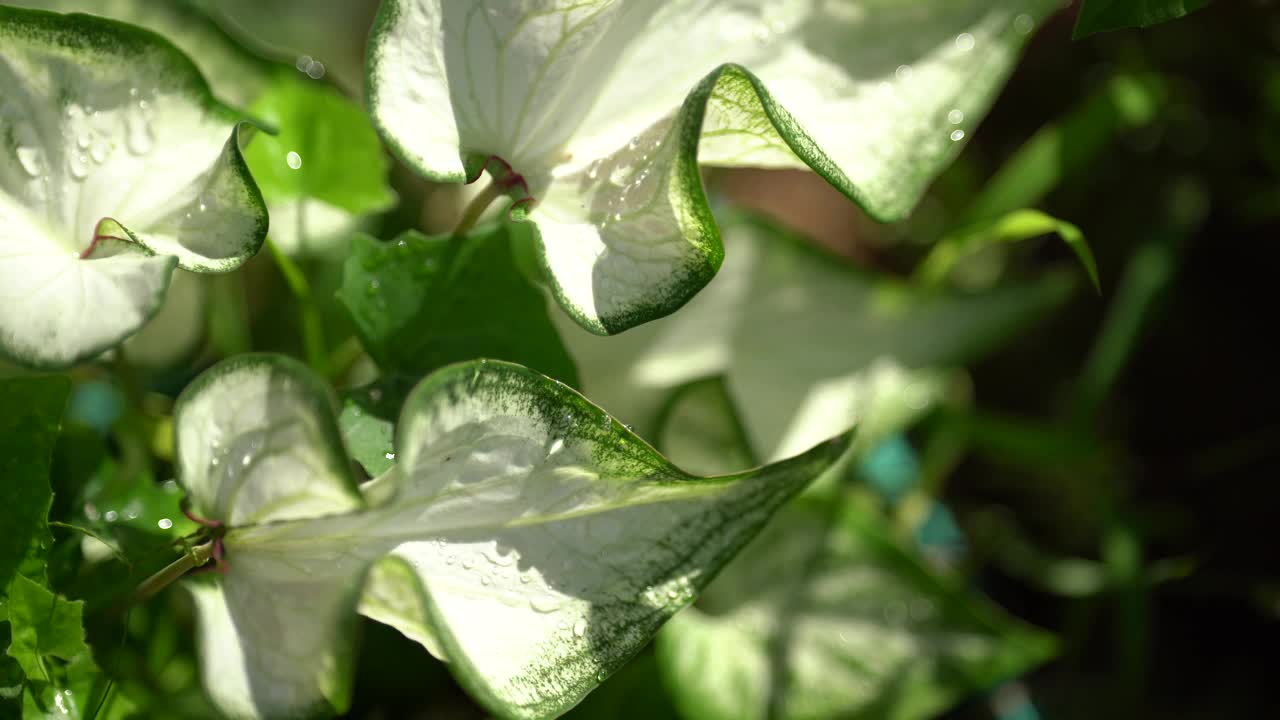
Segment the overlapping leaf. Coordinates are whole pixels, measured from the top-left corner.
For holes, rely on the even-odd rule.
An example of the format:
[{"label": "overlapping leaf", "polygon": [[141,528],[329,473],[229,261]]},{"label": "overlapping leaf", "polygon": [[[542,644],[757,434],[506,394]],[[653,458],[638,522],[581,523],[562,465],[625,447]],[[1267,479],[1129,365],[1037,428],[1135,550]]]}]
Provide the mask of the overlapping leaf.
[{"label": "overlapping leaf", "polygon": [[388,556],[401,564],[378,563],[360,604],[372,617],[389,622],[447,658],[461,683],[490,710],[504,717],[550,717],[566,710],[640,649],[667,618],[686,604],[760,527],[776,507],[824,470],[848,443],[842,439],[822,444],[800,457],[737,475],[701,479],[682,472],[576,392],[520,366],[490,361],[450,366],[431,375],[410,394],[397,427],[396,466],[356,492],[327,397],[307,371],[281,357],[243,356],[211,371],[188,390],[176,411],[178,471],[198,513],[228,524],[226,576],[196,585],[205,682],[224,711],[241,716],[290,716],[329,708],[343,710],[350,696],[351,624],[370,566]]},{"label": "overlapping leaf", "polygon": [[166,40],[143,30],[96,17],[0,8],[0,187],[0,279],[4,288],[0,325],[0,353],[32,366],[67,366],[100,353],[137,330],[158,308],[175,267],[203,273],[232,270],[257,251],[266,232],[266,208],[240,153],[238,116],[215,100],[192,62]]},{"label": "overlapping leaf", "polygon": [[990,103],[1030,32],[1057,4],[1049,0],[940,1],[921,4],[862,0],[802,2],[683,0],[665,3],[514,1],[389,0],[383,4],[371,38],[368,82],[371,111],[387,142],[411,166],[431,179],[460,182],[488,167],[528,212],[556,297],[577,322],[594,333],[613,334],[676,310],[707,283],[721,264],[724,248],[702,192],[697,163],[812,168],[878,219],[900,218],[909,211],[931,178],[953,157]]}]

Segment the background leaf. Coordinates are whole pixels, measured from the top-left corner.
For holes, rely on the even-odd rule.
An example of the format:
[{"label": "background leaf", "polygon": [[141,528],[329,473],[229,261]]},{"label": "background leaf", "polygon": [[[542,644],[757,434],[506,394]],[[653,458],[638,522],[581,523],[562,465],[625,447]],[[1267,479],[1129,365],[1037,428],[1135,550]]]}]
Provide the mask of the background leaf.
[{"label": "background leaf", "polygon": [[350,314],[366,349],[384,372],[420,377],[451,362],[484,357],[516,362],[574,386],[578,380],[576,370],[550,321],[541,292],[531,285],[512,260],[509,235],[514,230],[507,225],[481,230],[461,239],[407,232],[387,244],[368,237],[357,237],[347,261],[339,299]]},{"label": "background leaf", "polygon": [[[62,416],[71,384],[64,376],[0,378],[0,477],[5,488],[4,500],[0,504],[0,582],[0,588],[6,587],[26,558],[41,558],[51,542],[47,522],[52,495],[49,479],[53,451],[60,429]],[[35,574],[43,576],[44,571],[41,563]]]},{"label": "background leaf", "polygon": [[1083,0],[1072,37],[1077,39],[1096,33],[1132,27],[1146,27],[1179,18],[1209,5],[1210,0]]}]

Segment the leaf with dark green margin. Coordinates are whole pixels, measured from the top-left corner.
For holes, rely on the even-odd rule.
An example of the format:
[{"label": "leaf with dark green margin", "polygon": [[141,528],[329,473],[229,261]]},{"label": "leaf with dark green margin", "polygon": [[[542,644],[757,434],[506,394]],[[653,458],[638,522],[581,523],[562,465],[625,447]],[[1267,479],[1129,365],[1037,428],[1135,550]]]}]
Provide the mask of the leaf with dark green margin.
[{"label": "leaf with dark green margin", "polygon": [[48,655],[70,661],[87,650],[82,622],[83,602],[66,600],[33,581],[18,574],[9,584],[7,606],[12,638],[7,654],[17,660],[28,678],[48,681],[52,680],[43,658]]},{"label": "leaf with dark green margin", "polygon": [[1210,0],[1083,0],[1073,33],[1074,40],[1096,33],[1135,27],[1143,28],[1183,17],[1210,4]]},{"label": "leaf with dark green margin", "polygon": [[615,334],[676,311],[712,279],[726,254],[702,186],[698,165],[810,168],[878,220],[900,219],[910,211],[934,176],[953,160],[994,99],[1034,29],[1061,6],[1057,0],[942,0],[779,3],[773,0],[563,3],[384,0],[370,35],[367,85],[370,113],[389,146],[409,167],[433,181],[464,182],[488,165],[519,205],[518,217],[532,224],[552,292],[570,316],[594,334]]},{"label": "leaf with dark green margin", "polygon": [[60,429],[62,415],[71,386],[67,378],[59,376],[39,377],[0,378],[0,480],[5,488],[4,502],[0,503],[0,570],[0,588],[6,587],[25,559],[34,553],[42,556],[51,539],[46,525],[52,496],[49,478],[53,451]]},{"label": "leaf with dark green margin", "polygon": [[137,27],[89,15],[62,15],[0,6],[0,163],[0,281],[9,293],[0,313],[0,355],[32,367],[63,368],[97,356],[132,335],[159,310],[175,268],[202,273],[233,271],[257,252],[267,231],[267,209],[241,154],[243,116],[217,100],[191,60],[162,37]]},{"label": "leaf with dark green margin", "polygon": [[659,635],[656,646],[664,679],[686,717],[704,720],[773,718],[791,720],[839,717],[913,719],[933,717],[966,695],[1018,675],[1053,656],[1056,647],[1052,636],[1011,618],[985,600],[930,572],[921,560],[895,543],[877,516],[851,502],[815,502],[803,498],[785,507],[763,532],[708,588],[697,606],[677,615]]},{"label": "leaf with dark green margin", "polygon": [[205,685],[223,710],[238,717],[306,715],[349,707],[354,618],[368,571],[374,564],[396,561],[403,572],[383,573],[375,615],[444,654],[458,680],[489,711],[507,718],[550,718],[565,712],[644,647],[663,622],[688,603],[780,505],[823,472],[849,447],[847,434],[820,444],[801,456],[743,473],[703,478],[680,471],[610,416],[562,383],[511,363],[482,360],[445,367],[420,382],[409,395],[396,428],[397,466],[356,490],[322,382],[299,363],[280,356],[248,355],[225,361],[191,384],[175,406],[176,469],[199,514],[226,523],[227,572],[194,583]]},{"label": "leaf with dark green margin", "polygon": [[512,259],[509,227],[504,225],[473,233],[459,243],[446,236],[428,237],[410,230],[388,244],[363,236],[355,238],[338,297],[350,314],[367,351],[385,372],[419,377],[449,363],[483,357],[517,362],[576,387],[578,380],[576,369],[548,316],[543,294],[529,283]]},{"label": "leaf with dark green margin", "polygon": [[398,200],[388,181],[390,163],[364,109],[325,83],[312,80],[292,69],[278,71],[273,82],[249,108],[250,114],[275,128],[276,134],[259,136],[244,154],[272,212],[271,240],[289,253],[314,250],[326,239],[348,240],[349,234],[333,232],[333,226],[349,228],[359,216],[389,210]]}]

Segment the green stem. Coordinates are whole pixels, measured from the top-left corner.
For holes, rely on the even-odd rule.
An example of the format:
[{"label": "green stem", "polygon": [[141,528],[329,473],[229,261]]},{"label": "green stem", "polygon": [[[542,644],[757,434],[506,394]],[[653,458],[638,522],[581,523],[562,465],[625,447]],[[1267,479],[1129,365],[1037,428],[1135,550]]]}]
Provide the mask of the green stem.
[{"label": "green stem", "polygon": [[299,303],[305,354],[310,367],[324,377],[328,377],[329,358],[327,353],[322,322],[318,307],[314,300],[308,280],[300,267],[268,238],[265,244],[290,290]]},{"label": "green stem", "polygon": [[455,240],[459,239],[472,229],[483,214],[502,193],[496,183],[492,182],[473,198],[464,210],[460,219],[452,234]]},{"label": "green stem", "polygon": [[134,593],[134,602],[142,602],[154,596],[170,584],[180,578],[190,570],[203,565],[208,562],[212,555],[213,547],[213,542],[209,541],[193,548],[182,556],[141,583]]}]

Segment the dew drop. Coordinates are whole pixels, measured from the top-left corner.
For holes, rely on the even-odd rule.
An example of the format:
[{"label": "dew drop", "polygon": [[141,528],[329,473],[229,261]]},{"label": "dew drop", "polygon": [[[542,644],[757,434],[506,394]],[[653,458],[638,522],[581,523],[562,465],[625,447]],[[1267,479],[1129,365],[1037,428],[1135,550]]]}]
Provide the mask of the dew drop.
[{"label": "dew drop", "polygon": [[947,119],[952,124],[959,124],[963,121],[965,116],[962,110],[956,109],[952,109],[948,114]]},{"label": "dew drop", "polygon": [[115,522],[119,518],[117,511],[113,510],[108,510],[104,515],[104,519],[108,522]]},{"label": "dew drop", "polygon": [[445,559],[446,565],[453,565],[456,561],[456,557],[453,555],[448,555]]},{"label": "dew drop", "polygon": [[309,67],[314,62],[310,55],[302,55],[297,58],[295,65],[296,69],[301,72],[307,72]]},{"label": "dew drop", "polygon": [[639,138],[632,138],[628,145],[628,150],[634,151],[638,148],[639,142]]},{"label": "dew drop", "polygon": [[286,162],[291,169],[299,169],[302,164],[302,160],[299,154],[295,151],[288,151],[286,158]]},{"label": "dew drop", "polygon": [[603,682],[608,676],[606,671],[602,670],[597,672],[596,677],[597,682]]},{"label": "dew drop", "polygon": [[522,584],[526,584],[531,581],[531,577],[528,573],[519,575],[519,579]]},{"label": "dew drop", "polygon": [[97,137],[90,148],[90,155],[96,163],[101,164],[105,161],[109,153],[110,147],[107,140],[101,137]]},{"label": "dew drop", "polygon": [[18,147],[16,152],[19,163],[27,174],[33,178],[38,178],[41,174],[41,157],[40,152],[37,148],[31,147]]},{"label": "dew drop", "polygon": [[545,596],[533,596],[529,598],[529,606],[535,611],[542,614],[549,614],[557,611],[560,607],[560,603],[553,598]]},{"label": "dew drop", "polygon": [[475,566],[475,562],[473,558],[466,558],[461,563],[463,568],[470,570]]},{"label": "dew drop", "polygon": [[126,145],[131,153],[138,155],[144,155],[150,152],[154,144],[154,136],[151,124],[144,112],[147,106],[146,101],[140,101],[138,104],[139,112],[126,115]]},{"label": "dew drop", "polygon": [[953,142],[957,142],[961,140],[965,137],[965,131],[960,129],[956,129],[950,134],[950,138]]},{"label": "dew drop", "polygon": [[909,80],[913,74],[913,68],[909,65],[904,64],[897,67],[894,73],[895,76],[898,80],[903,81]]},{"label": "dew drop", "polygon": [[490,585],[491,581],[490,577],[486,575],[481,577],[481,583],[484,587]]},{"label": "dew drop", "polygon": [[397,455],[393,452],[388,452],[384,454],[384,458],[387,460],[395,460]]},{"label": "dew drop", "polygon": [[81,132],[77,138],[76,144],[81,149],[87,149],[91,142],[90,134],[86,132]]},{"label": "dew drop", "polygon": [[314,61],[305,71],[308,76],[313,79],[320,79],[324,77],[326,70],[322,62]]},{"label": "dew drop", "polygon": [[597,161],[590,166],[587,175],[588,179],[592,180],[596,180],[598,178],[601,164],[600,161]]},{"label": "dew drop", "polygon": [[167,530],[173,527],[173,521],[168,518],[163,518],[157,522],[159,529]]},{"label": "dew drop", "polygon": [[955,45],[958,50],[965,52],[972,50],[976,43],[974,36],[969,33],[960,33],[955,40]]},{"label": "dew drop", "polygon": [[1016,31],[1024,35],[1030,34],[1034,28],[1035,23],[1032,17],[1027,14],[1019,14],[1014,21],[1014,27]]},{"label": "dew drop", "polygon": [[573,625],[573,631],[575,636],[580,637],[584,636],[588,625],[584,619],[580,619]]},{"label": "dew drop", "polygon": [[82,154],[72,154],[69,159],[69,165],[72,176],[77,180],[82,180],[86,178],[88,174],[89,158]]}]

